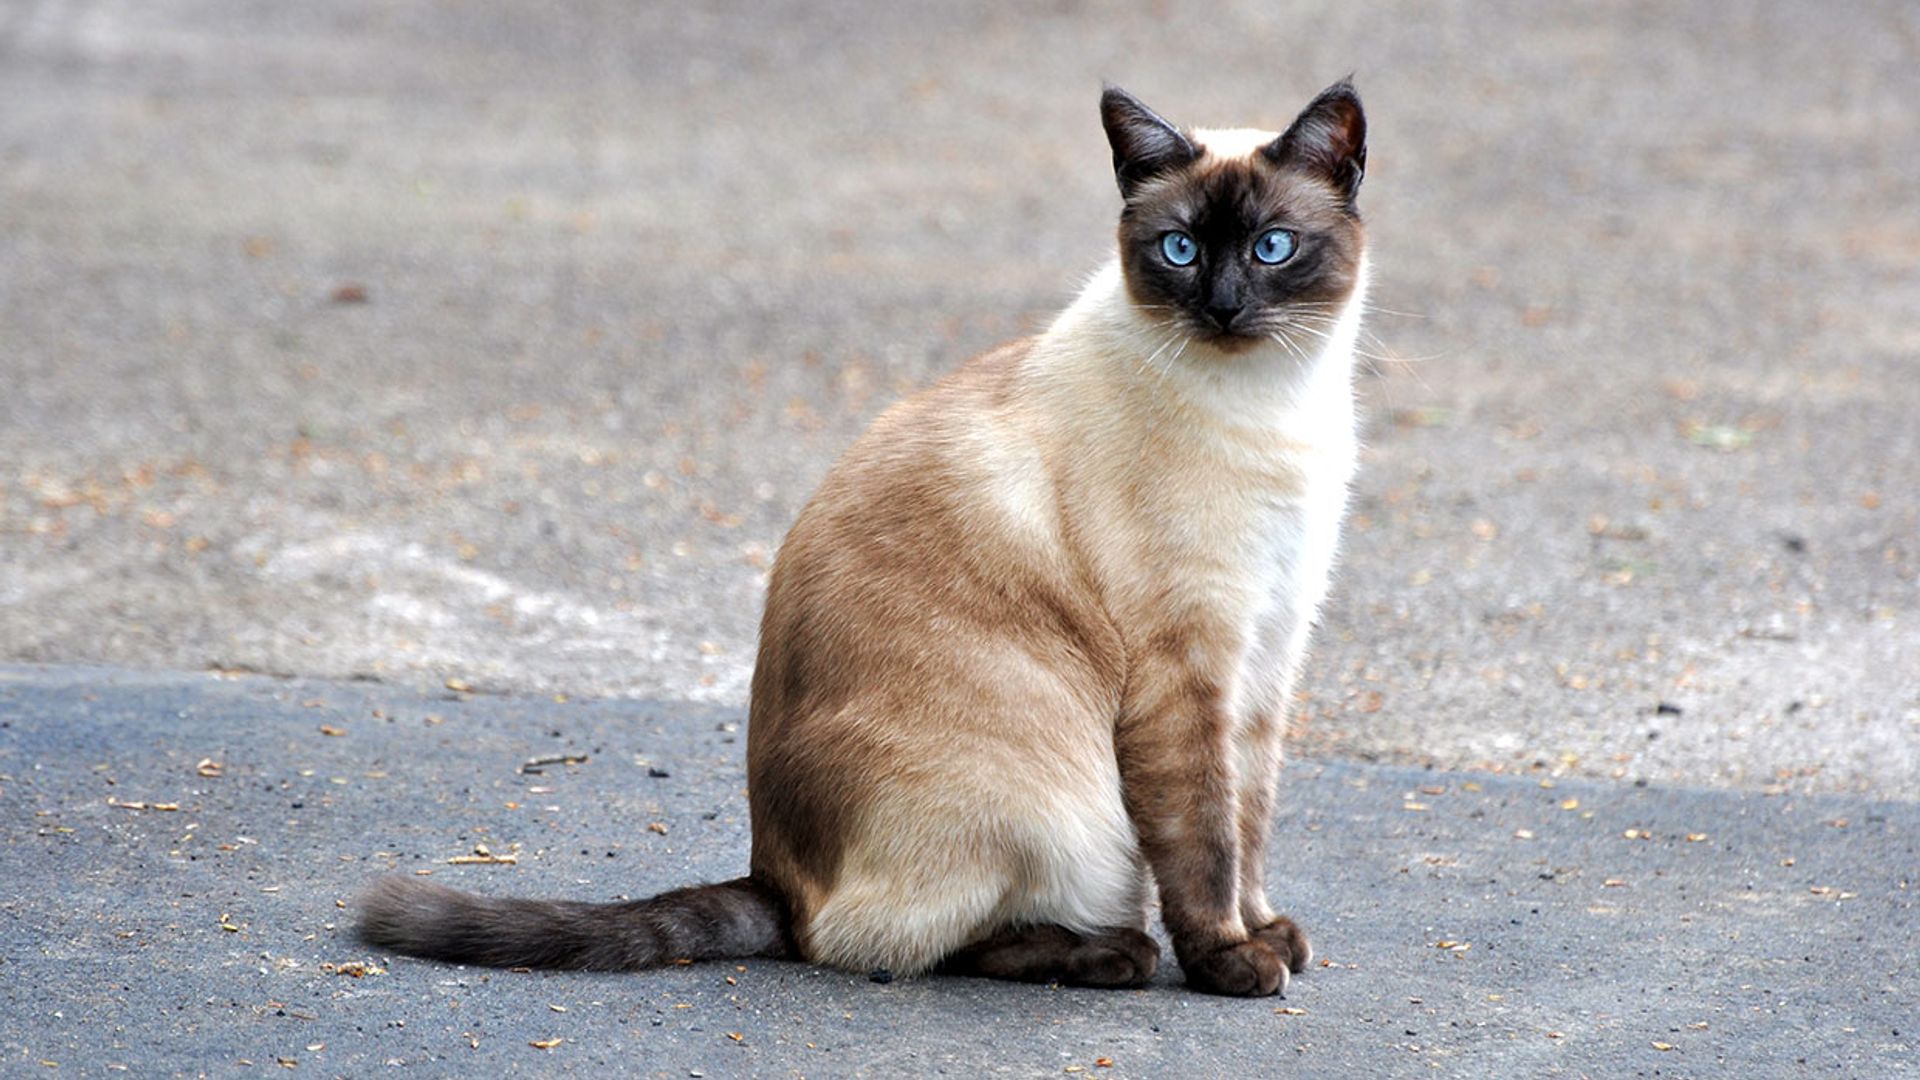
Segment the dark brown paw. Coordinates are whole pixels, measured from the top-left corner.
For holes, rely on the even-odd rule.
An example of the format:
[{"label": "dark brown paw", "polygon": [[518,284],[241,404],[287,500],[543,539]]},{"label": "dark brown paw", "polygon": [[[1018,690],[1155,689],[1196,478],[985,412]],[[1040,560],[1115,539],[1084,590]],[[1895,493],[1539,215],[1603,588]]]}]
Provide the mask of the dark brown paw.
[{"label": "dark brown paw", "polygon": [[1286,958],[1265,941],[1258,938],[1223,946],[1183,964],[1190,985],[1203,992],[1234,996],[1267,996],[1282,991],[1286,983],[1288,971]]},{"label": "dark brown paw", "polygon": [[1093,934],[1070,955],[1065,981],[1071,984],[1092,987],[1135,987],[1147,984],[1157,971],[1160,949],[1152,937],[1139,930],[1123,928]]},{"label": "dark brown paw", "polygon": [[1278,917],[1266,926],[1253,930],[1251,937],[1267,944],[1279,956],[1290,972],[1297,974],[1305,970],[1312,957],[1312,951],[1305,935],[1290,918]]}]

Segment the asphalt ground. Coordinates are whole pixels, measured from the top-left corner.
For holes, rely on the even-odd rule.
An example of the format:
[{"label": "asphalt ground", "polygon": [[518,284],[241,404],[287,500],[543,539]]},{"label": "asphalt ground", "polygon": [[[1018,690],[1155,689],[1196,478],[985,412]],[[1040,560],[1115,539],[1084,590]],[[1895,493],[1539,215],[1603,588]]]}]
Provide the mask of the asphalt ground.
[{"label": "asphalt ground", "polygon": [[[1911,4],[1102,4],[428,4],[25,0],[0,6],[0,661],[12,661],[0,744],[5,1070],[234,1071],[283,1056],[345,1075],[379,1062],[550,1071],[563,1053],[679,1073],[979,1071],[1258,1069],[1298,1054],[1343,1074],[1892,1075],[1911,1068],[1913,811],[1920,756],[1920,16]],[[483,975],[402,962],[361,980],[319,970],[359,956],[333,903],[390,862],[479,886],[609,896],[738,872],[745,850],[737,735],[767,563],[818,477],[876,411],[979,349],[1042,324],[1105,253],[1116,203],[1093,101],[1110,78],[1182,122],[1279,126],[1321,85],[1352,70],[1369,105],[1374,356],[1360,376],[1368,440],[1343,565],[1311,660],[1284,799],[1307,860],[1274,865],[1275,890],[1340,966],[1303,977],[1287,1015],[1160,987],[1114,996],[936,980],[883,986],[784,964],[633,977]],[[511,767],[591,731],[608,753],[539,785]],[[438,862],[496,838],[530,852],[515,866]],[[690,763],[651,779],[634,754]]]},{"label": "asphalt ground", "polygon": [[0,11],[0,658],[197,670],[209,668],[741,704],[770,553],[831,460],[879,408],[976,351],[1045,321],[1108,250],[1117,201],[1094,102],[1106,77],[1184,123],[1282,125],[1317,88],[1353,70],[1372,120],[1365,209],[1377,268],[1365,453],[1343,568],[1318,641],[1297,745],[1350,757],[1739,787],[1911,794],[1920,771],[1920,215],[1920,14],[1907,2],[1639,4],[1590,9],[1525,3],[886,5],[745,2],[701,5],[33,0]]},{"label": "asphalt ground", "polygon": [[[740,712],[721,706],[415,693],[382,685],[12,665],[0,678],[0,1074],[370,1074],[390,1066],[428,1075],[845,1076],[954,1075],[1482,1077],[1897,1076],[1919,1072],[1912,945],[1920,926],[1920,807],[1854,796],[1785,796],[1325,762],[1294,764],[1285,777],[1270,892],[1311,933],[1319,960],[1281,999],[1216,999],[1185,990],[1172,963],[1143,991],[1088,991],[937,977],[887,982],[780,961],[712,962],[631,975],[482,971],[379,955],[350,936],[352,897],[379,873],[397,872],[490,892],[608,900],[741,873],[748,841]],[[450,863],[481,851],[513,862]]]}]

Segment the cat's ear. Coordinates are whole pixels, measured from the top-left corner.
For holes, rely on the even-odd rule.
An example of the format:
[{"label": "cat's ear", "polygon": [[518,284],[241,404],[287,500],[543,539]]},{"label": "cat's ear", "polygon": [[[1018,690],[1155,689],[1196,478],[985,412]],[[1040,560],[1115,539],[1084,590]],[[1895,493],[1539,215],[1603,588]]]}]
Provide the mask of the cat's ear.
[{"label": "cat's ear", "polygon": [[1293,122],[1284,134],[1262,149],[1265,156],[1275,164],[1297,166],[1326,180],[1350,208],[1363,178],[1366,161],[1366,121],[1359,97],[1349,80],[1343,80],[1322,91]]},{"label": "cat's ear", "polygon": [[1130,198],[1140,183],[1167,170],[1189,164],[1199,156],[1196,148],[1177,128],[1119,87],[1108,84],[1101,98],[1102,121],[1112,149],[1116,180],[1124,197]]}]

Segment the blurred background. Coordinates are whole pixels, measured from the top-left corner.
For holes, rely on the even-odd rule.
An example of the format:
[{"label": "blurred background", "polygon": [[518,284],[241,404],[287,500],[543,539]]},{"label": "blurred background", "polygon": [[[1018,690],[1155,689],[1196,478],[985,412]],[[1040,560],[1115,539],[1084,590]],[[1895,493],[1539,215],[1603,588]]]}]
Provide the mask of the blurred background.
[{"label": "blurred background", "polygon": [[1912,792],[1920,763],[1920,13],[1913,3],[1095,3],[447,3],[10,0],[0,6],[0,660],[318,675],[495,691],[744,703],[766,573],[784,531],[832,460],[878,410],[980,349],[1042,325],[1107,253],[1118,203],[1095,105],[1102,79],[1120,83],[1181,124],[1279,127],[1324,84],[1352,71],[1369,108],[1375,357],[1361,377],[1367,445],[1345,560],[1304,687],[1295,751],[1464,767],[1771,789]]}]

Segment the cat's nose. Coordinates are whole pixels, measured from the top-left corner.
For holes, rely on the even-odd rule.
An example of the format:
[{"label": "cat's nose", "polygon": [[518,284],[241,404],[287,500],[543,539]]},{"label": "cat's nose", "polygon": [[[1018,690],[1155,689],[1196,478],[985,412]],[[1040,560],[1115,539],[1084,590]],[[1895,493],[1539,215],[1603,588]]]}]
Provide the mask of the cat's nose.
[{"label": "cat's nose", "polygon": [[1235,304],[1230,306],[1210,305],[1206,307],[1205,312],[1208,317],[1219,330],[1228,330],[1244,309],[1244,305]]}]

